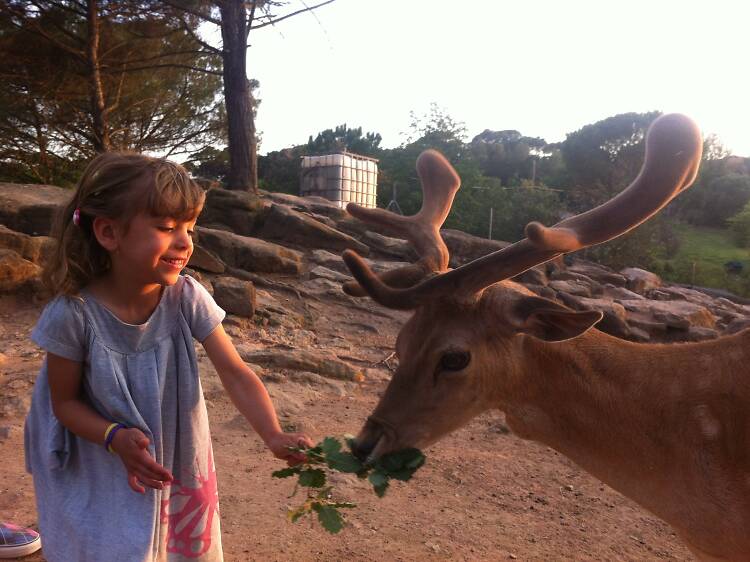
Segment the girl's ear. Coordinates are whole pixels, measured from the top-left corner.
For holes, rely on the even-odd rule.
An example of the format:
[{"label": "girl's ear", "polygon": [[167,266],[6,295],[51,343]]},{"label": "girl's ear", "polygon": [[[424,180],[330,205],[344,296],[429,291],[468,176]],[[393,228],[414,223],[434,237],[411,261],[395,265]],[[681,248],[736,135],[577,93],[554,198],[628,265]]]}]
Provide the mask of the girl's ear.
[{"label": "girl's ear", "polygon": [[98,243],[106,250],[110,252],[113,252],[117,250],[119,243],[119,231],[117,223],[112,219],[101,217],[96,217],[93,222],[92,227],[94,235]]}]

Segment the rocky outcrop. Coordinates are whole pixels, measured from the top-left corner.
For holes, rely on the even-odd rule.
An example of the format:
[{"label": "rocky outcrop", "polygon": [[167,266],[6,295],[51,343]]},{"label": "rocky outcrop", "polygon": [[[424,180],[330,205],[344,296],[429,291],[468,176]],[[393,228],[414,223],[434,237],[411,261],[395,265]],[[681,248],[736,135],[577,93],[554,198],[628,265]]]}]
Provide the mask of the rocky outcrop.
[{"label": "rocky outcrop", "polygon": [[25,259],[13,250],[5,249],[0,249],[0,292],[13,292],[27,287],[33,282],[38,279],[41,271],[39,266]]},{"label": "rocky outcrop", "polygon": [[277,244],[254,238],[235,234],[225,231],[199,227],[198,231],[202,246],[221,257],[222,261],[230,266],[254,272],[281,273],[299,275],[302,270],[302,255],[298,252]]},{"label": "rocky outcrop", "polygon": [[11,230],[31,235],[48,235],[59,207],[71,198],[73,191],[49,185],[35,185],[0,183],[0,223]]},{"label": "rocky outcrop", "polygon": [[213,284],[213,296],[219,306],[224,309],[227,313],[242,317],[251,318],[254,316],[256,308],[256,293],[255,288],[252,282],[224,276],[216,279]]}]

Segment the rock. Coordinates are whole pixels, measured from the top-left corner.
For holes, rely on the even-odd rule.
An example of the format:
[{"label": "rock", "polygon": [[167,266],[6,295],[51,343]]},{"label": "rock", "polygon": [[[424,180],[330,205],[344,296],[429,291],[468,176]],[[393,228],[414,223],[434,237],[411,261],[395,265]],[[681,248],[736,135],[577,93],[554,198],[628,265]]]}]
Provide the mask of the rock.
[{"label": "rock", "polygon": [[326,248],[337,251],[348,249],[355,250],[361,255],[369,255],[369,248],[349,235],[328,226],[302,213],[281,205],[272,204],[265,218],[262,226],[255,235],[265,239],[281,241],[308,248]]},{"label": "rock", "polygon": [[604,298],[610,298],[616,301],[627,300],[644,300],[646,297],[629,290],[624,287],[611,284],[605,284],[602,288],[602,292],[601,296]]},{"label": "rock", "polygon": [[624,275],[619,274],[604,266],[588,261],[574,258],[571,264],[567,266],[566,271],[583,275],[603,285],[608,284],[618,287],[624,287],[628,281]]},{"label": "rock", "polygon": [[12,230],[30,235],[49,235],[52,224],[59,208],[68,202],[72,196],[74,192],[59,187],[48,185],[22,184],[0,183],[0,223]]},{"label": "rock", "polygon": [[627,282],[626,283],[627,288],[639,294],[644,294],[661,286],[662,282],[661,278],[655,274],[639,268],[627,268],[620,271],[620,274],[624,276]]},{"label": "rock", "polygon": [[685,341],[700,341],[717,338],[719,335],[718,331],[713,329],[696,326],[691,326],[688,331]]},{"label": "rock", "polygon": [[18,253],[22,257],[27,260],[40,265],[44,263],[53,253],[55,246],[55,240],[47,236],[32,236],[12,230],[0,224],[0,248],[10,249]]},{"label": "rock", "polygon": [[283,349],[259,350],[251,351],[244,348],[238,347],[241,356],[244,361],[251,363],[257,363],[265,367],[281,368],[302,371],[309,371],[323,376],[342,380],[359,381],[362,377],[361,370],[354,367],[348,363],[337,358],[331,352],[320,350]]},{"label": "rock", "polygon": [[[716,329],[716,319],[709,310],[702,306],[685,301],[662,301],[640,300],[624,300],[620,302],[627,311],[650,316],[657,322],[662,323],[669,327],[687,331],[691,325],[705,328]],[[628,318],[630,323],[630,314]]]},{"label": "rock", "polygon": [[557,280],[574,282],[577,286],[586,286],[592,295],[599,295],[603,292],[601,285],[586,275],[567,270],[555,270],[550,275],[551,280],[559,281]]},{"label": "rock", "polygon": [[450,266],[454,268],[508,246],[508,242],[492,240],[477,237],[457,230],[449,229],[442,229],[440,233],[450,253]]},{"label": "rock", "polygon": [[221,258],[225,264],[252,272],[281,273],[299,275],[302,270],[302,255],[298,252],[273,243],[258,239],[234,234],[225,231],[199,227],[200,244]]},{"label": "rock", "polygon": [[216,256],[198,244],[196,244],[192,255],[189,261],[189,266],[195,268],[212,273],[220,274],[225,272],[226,267],[222,261]]},{"label": "rock", "polygon": [[267,204],[258,196],[247,191],[220,189],[215,188],[207,191],[204,208],[199,218],[198,224],[206,227],[210,226],[214,228],[219,225],[223,225],[235,234],[249,236],[253,235],[266,211]]},{"label": "rock", "polygon": [[339,283],[343,283],[352,280],[352,277],[327,268],[322,266],[316,266],[315,268],[311,269],[309,273],[311,279],[321,278],[328,279],[335,282]]},{"label": "rock", "polygon": [[588,285],[576,280],[553,280],[548,283],[548,287],[560,293],[567,293],[573,295],[587,297],[591,297],[592,295],[591,287]]},{"label": "rock", "polygon": [[605,316],[594,326],[599,330],[619,338],[628,339],[632,339],[632,333],[626,319],[626,312],[623,306],[609,299],[596,299],[583,297],[560,293],[560,297],[564,304],[575,310],[593,310],[602,312]]},{"label": "rock", "polygon": [[238,279],[231,277],[219,277],[213,282],[214,294],[213,296],[219,306],[228,313],[247,318],[251,318],[254,315],[256,306],[255,299],[255,288],[252,282]]},{"label": "rock", "polygon": [[416,261],[418,257],[415,252],[410,243],[405,240],[386,236],[368,230],[360,239],[372,249],[380,253],[406,261]]},{"label": "rock", "polygon": [[322,266],[342,273],[346,273],[349,271],[342,259],[341,255],[333,253],[323,249],[314,249],[309,256],[310,261]]},{"label": "rock", "polygon": [[525,285],[529,284],[539,286],[545,286],[549,283],[544,264],[536,266],[512,278],[512,280],[521,283]]},{"label": "rock", "polygon": [[737,318],[731,321],[726,327],[726,333],[731,334],[736,333],[746,329],[750,328],[750,317],[743,318]]},{"label": "rock", "polygon": [[336,220],[341,220],[351,216],[346,211],[333,202],[321,197],[315,196],[302,197],[285,193],[260,191],[261,194],[270,201],[292,207],[296,210],[309,213],[313,215],[318,214]]},{"label": "rock", "polygon": [[38,279],[42,269],[37,265],[23,258],[14,251],[6,249],[0,249],[0,292],[12,292],[23,288],[33,281]]}]

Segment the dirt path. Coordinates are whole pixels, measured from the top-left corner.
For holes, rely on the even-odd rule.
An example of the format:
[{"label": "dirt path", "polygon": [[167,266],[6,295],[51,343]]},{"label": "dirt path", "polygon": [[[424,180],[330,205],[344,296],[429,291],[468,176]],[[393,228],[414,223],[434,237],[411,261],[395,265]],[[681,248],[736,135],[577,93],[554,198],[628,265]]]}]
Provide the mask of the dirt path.
[{"label": "dirt path", "polygon": [[[225,556],[226,561],[389,560],[693,560],[668,526],[585,473],[552,449],[522,440],[509,433],[500,413],[485,414],[427,451],[427,463],[411,482],[394,484],[384,499],[375,498],[366,484],[353,477],[339,477],[334,485],[341,497],[359,505],[348,513],[349,524],[339,535],[331,536],[314,523],[287,523],[284,510],[298,499],[288,499],[293,482],[271,478],[271,472],[283,466],[265,451],[259,439],[231,405],[208,361],[201,357],[202,378],[209,407],[218,475]],[[0,451],[3,469],[0,517],[34,527],[36,519],[31,478],[23,470],[23,418],[42,356],[27,337],[42,307],[20,298],[5,296],[0,298]],[[363,367],[371,367],[389,355],[402,315],[372,314],[335,297],[323,297],[305,306],[290,292],[271,292],[282,304],[306,316],[304,328],[294,329],[280,325],[260,327],[248,322],[230,322],[226,327],[237,343],[254,346],[326,348]],[[283,371],[266,373],[266,381],[286,427],[303,429],[315,438],[356,432],[386,386],[387,370],[371,370],[364,383],[344,383]],[[23,560],[44,561],[39,553]]]}]

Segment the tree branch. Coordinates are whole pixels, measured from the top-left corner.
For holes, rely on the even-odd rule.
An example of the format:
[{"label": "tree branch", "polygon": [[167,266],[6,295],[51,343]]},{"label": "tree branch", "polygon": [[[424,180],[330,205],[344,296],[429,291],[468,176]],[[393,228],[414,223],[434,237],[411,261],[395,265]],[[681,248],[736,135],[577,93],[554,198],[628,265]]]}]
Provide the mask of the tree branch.
[{"label": "tree branch", "polygon": [[258,25],[251,29],[259,29],[266,26],[275,24],[299,14],[302,13],[314,10],[318,8],[331,3],[336,0],[327,0],[325,1],[313,6],[304,8],[277,18]]},{"label": "tree branch", "polygon": [[208,15],[199,12],[199,11],[188,8],[178,2],[174,2],[171,0],[160,0],[165,4],[171,7],[191,14],[205,21],[207,21],[216,25],[219,26],[221,25],[221,21]]}]

